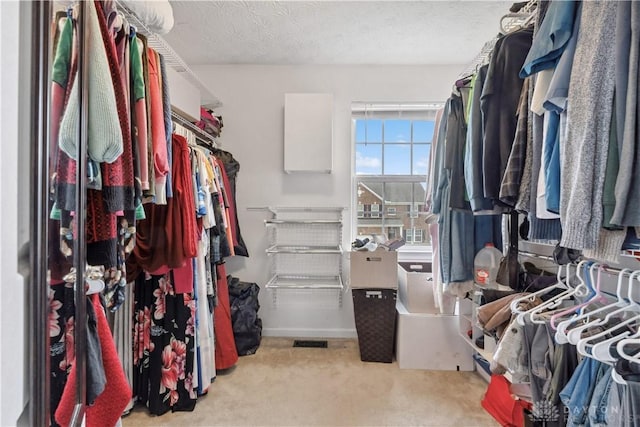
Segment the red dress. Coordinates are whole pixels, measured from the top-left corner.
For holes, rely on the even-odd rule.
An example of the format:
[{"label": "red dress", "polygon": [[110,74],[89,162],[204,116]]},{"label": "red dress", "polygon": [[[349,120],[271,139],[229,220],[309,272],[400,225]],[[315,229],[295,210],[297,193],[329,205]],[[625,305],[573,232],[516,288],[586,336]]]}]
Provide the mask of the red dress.
[{"label": "red dress", "polygon": [[216,369],[227,369],[235,365],[238,359],[238,355],[232,328],[228,287],[225,264],[220,264],[216,265],[217,275],[218,304],[215,308],[214,313],[215,356],[215,361]]},{"label": "red dress", "polygon": [[172,139],[173,161],[172,165],[173,197],[167,200],[167,205],[144,204],[146,219],[137,223],[136,245],[127,263],[127,282],[133,281],[142,271],[157,272],[164,268],[181,268],[192,258],[197,257],[198,243],[198,229],[196,219],[194,198],[191,181],[192,176],[188,145],[185,137],[173,134]]}]

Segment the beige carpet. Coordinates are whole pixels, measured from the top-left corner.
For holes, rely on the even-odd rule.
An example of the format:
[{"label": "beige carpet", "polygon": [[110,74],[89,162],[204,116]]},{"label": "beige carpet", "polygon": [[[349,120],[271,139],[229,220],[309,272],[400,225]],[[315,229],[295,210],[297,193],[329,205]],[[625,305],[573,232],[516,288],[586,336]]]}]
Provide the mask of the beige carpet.
[{"label": "beige carpet", "polygon": [[194,411],[169,413],[159,417],[150,415],[145,407],[138,406],[123,421],[124,426],[371,426],[497,426],[496,422],[481,408],[480,402],[487,385],[475,372],[400,370],[395,362],[391,364],[360,362],[356,340],[330,340],[328,349],[292,348],[293,339],[275,338],[264,338],[261,347],[255,355],[242,357],[231,372],[218,376],[207,395],[200,398]]}]

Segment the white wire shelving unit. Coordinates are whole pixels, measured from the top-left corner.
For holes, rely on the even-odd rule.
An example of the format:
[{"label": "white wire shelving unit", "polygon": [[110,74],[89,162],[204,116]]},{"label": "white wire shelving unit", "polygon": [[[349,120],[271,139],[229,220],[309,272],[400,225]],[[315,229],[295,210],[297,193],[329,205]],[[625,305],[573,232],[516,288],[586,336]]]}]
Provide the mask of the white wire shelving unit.
[{"label": "white wire shelving unit", "polygon": [[310,207],[301,208],[288,207],[284,208],[268,208],[274,217],[264,221],[269,237],[269,246],[266,250],[271,262],[271,278],[264,287],[272,291],[273,303],[277,303],[278,292],[284,290],[330,290],[337,291],[338,302],[342,304],[342,296],[345,286],[342,280],[343,249],[342,244],[342,219],[344,208]]}]

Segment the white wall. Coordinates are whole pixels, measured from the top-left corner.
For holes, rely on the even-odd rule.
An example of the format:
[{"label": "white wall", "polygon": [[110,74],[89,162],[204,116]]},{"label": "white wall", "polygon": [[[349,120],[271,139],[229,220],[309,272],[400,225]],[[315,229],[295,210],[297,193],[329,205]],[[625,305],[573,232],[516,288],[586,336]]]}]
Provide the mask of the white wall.
[{"label": "white wall", "polygon": [[[456,77],[464,65],[440,66],[263,66],[243,65],[216,66],[194,66],[194,71],[222,102],[224,106],[216,111],[223,115],[224,123],[222,142],[224,148],[231,152],[241,165],[237,183],[237,207],[242,233],[250,253],[250,259],[236,257],[227,262],[227,271],[241,280],[255,282],[263,287],[269,278],[269,262],[264,251],[267,247],[266,232],[263,220],[269,217],[268,212],[248,211],[247,207],[276,206],[340,206],[349,208],[345,213],[343,246],[348,247],[351,237],[351,223],[350,219],[352,154],[351,103],[355,101],[374,102],[423,102],[446,101]],[[334,162],[332,174],[286,175],[283,170],[283,123],[284,93],[331,93],[334,97]],[[341,308],[325,295],[315,291],[295,293],[291,291],[278,291],[278,306],[272,305],[270,292],[262,289],[260,314],[266,335],[314,337],[319,336],[334,337],[355,336],[350,292],[346,294]]]}]

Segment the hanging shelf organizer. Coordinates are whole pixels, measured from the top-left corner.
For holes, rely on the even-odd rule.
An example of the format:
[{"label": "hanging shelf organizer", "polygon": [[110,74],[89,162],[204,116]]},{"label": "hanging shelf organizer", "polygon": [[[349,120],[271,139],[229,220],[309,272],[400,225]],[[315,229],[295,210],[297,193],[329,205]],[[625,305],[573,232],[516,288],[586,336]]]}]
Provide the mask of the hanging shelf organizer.
[{"label": "hanging shelf organizer", "polygon": [[273,292],[273,302],[277,302],[277,290],[314,289],[337,290],[340,304],[342,300],[342,294],[345,287],[342,280],[342,266],[343,250],[341,245],[342,239],[342,216],[344,208],[307,207],[303,208],[285,207],[287,208],[268,208],[273,215],[272,219],[264,220],[268,231],[270,246],[266,250],[271,262],[271,278],[265,286]]}]

